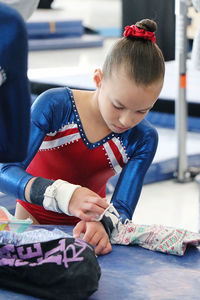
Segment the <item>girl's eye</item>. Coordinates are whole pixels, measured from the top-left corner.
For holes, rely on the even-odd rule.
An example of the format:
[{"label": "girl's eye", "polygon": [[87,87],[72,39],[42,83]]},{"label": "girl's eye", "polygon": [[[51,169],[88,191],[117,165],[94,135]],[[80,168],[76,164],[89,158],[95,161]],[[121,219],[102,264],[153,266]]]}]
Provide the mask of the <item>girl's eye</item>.
[{"label": "girl's eye", "polygon": [[139,111],[137,112],[141,114],[145,114],[149,111]]},{"label": "girl's eye", "polygon": [[123,108],[124,107],[115,106],[117,105],[113,104],[113,107],[118,110],[122,110]]}]

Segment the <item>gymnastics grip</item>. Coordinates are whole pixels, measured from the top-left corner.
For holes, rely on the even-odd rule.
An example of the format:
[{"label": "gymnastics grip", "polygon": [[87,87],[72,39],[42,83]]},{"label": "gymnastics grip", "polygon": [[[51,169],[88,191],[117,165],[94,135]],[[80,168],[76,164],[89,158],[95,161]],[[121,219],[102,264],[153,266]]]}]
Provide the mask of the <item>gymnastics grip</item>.
[{"label": "gymnastics grip", "polygon": [[60,213],[64,213],[70,216],[71,216],[68,209],[71,198],[73,193],[80,185],[76,185],[69,183],[69,182],[58,179],[51,185],[46,188],[44,195],[43,205],[45,209],[56,212]]}]

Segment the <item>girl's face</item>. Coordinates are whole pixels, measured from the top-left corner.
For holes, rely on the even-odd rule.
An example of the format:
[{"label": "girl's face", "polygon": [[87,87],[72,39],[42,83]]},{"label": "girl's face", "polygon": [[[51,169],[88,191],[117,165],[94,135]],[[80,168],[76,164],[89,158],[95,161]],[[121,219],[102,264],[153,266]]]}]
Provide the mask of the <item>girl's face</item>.
[{"label": "girl's face", "polygon": [[147,86],[140,85],[136,85],[134,81],[128,78],[128,76],[123,72],[114,72],[110,78],[106,79],[103,78],[103,75],[100,70],[97,70],[98,74],[97,81],[95,79],[98,89],[98,105],[101,116],[109,129],[113,132],[117,133],[121,133],[135,126],[142,121],[142,120],[153,106],[157,99],[161,91],[163,83],[163,80],[156,82],[151,85]]}]

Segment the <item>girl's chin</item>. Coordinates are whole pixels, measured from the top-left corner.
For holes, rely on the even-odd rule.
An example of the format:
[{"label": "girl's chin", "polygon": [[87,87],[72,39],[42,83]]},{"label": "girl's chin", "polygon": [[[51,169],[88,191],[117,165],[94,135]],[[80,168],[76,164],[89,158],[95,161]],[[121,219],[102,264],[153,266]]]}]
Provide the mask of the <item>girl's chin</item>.
[{"label": "girl's chin", "polygon": [[131,128],[124,128],[126,127],[122,128],[114,125],[111,127],[113,128],[112,131],[116,133],[122,133],[130,129]]}]

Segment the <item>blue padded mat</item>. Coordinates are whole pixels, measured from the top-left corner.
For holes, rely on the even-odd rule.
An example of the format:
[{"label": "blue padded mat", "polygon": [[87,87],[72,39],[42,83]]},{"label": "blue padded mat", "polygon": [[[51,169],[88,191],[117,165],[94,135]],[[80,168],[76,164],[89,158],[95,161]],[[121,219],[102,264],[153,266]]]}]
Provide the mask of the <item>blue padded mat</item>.
[{"label": "blue padded mat", "polygon": [[66,20],[68,21],[44,22],[30,22],[26,23],[28,36],[29,39],[34,39],[39,38],[37,39],[44,38],[49,38],[63,36],[70,37],[75,36],[73,37],[82,36],[84,32],[84,28],[82,22],[82,20]]},{"label": "blue padded mat", "polygon": [[103,45],[103,38],[97,35],[86,35],[86,34],[80,37],[65,37],[42,39],[29,39],[28,43],[30,52],[31,51],[47,50],[64,49],[80,48],[93,47],[102,47]]},{"label": "blue padded mat", "polygon": [[[144,184],[149,184],[175,178],[175,173],[177,170],[177,158],[172,158],[170,159],[165,160],[158,162],[156,162],[152,163],[145,176],[144,180]],[[188,156],[188,168],[200,168],[200,154],[196,154]],[[120,175],[116,175],[110,179],[107,185],[107,193],[113,193],[114,190]]]},{"label": "blue padded mat", "polygon": [[[141,248],[137,246],[117,246],[116,244],[110,254],[104,256],[98,257],[98,261],[101,268],[101,277],[99,283],[99,289],[88,299],[93,300],[111,300],[115,299],[126,300],[180,300],[186,300],[190,299],[195,300],[199,299],[200,258],[200,249],[192,247],[187,249],[185,255],[181,257],[155,252]],[[39,299],[27,295],[16,293],[6,290],[0,289],[1,300],[10,300]],[[72,235],[72,226],[58,226],[56,227]],[[41,228],[51,229],[56,226],[32,226],[36,229]]]},{"label": "blue padded mat", "polygon": [[9,195],[8,195],[1,193],[0,194],[0,206],[6,207],[11,214],[14,215],[15,213],[16,202],[16,198]]},{"label": "blue padded mat", "polygon": [[[146,118],[150,123],[157,127],[161,127],[174,129],[175,127],[175,115],[170,113],[155,111],[151,111],[147,114]],[[188,116],[187,121],[187,130],[190,131],[195,132],[199,132],[200,134],[200,117],[190,116]],[[199,107],[200,109],[200,104]]]}]

